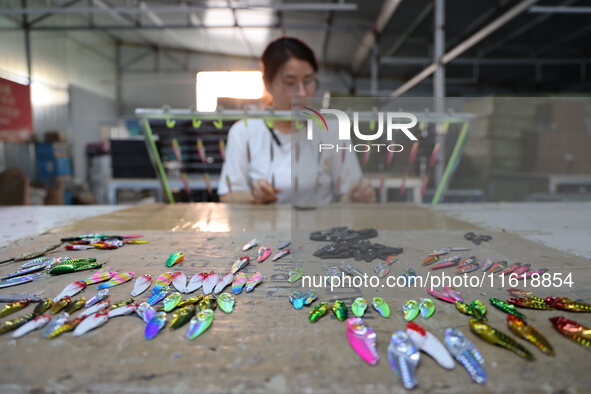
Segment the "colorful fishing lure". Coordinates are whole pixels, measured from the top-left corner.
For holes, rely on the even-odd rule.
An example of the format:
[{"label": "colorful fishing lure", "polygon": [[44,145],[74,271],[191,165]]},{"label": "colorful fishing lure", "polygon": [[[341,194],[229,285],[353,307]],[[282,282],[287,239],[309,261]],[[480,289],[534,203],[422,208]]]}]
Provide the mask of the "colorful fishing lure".
[{"label": "colorful fishing lure", "polygon": [[29,305],[30,301],[29,299],[21,299],[21,300],[10,303],[5,306],[0,311],[0,317],[5,317],[24,308]]},{"label": "colorful fishing lure", "polygon": [[139,302],[134,302],[136,303],[132,303],[125,305],[119,306],[118,308],[112,309],[108,311],[108,317],[109,319],[115,317],[121,316],[128,315],[136,311],[138,308],[140,304]]},{"label": "colorful fishing lure", "polygon": [[364,298],[360,297],[359,297],[354,300],[354,301],[351,308],[354,315],[359,318],[363,317],[364,314],[367,308],[367,302]]},{"label": "colorful fishing lure", "polygon": [[365,324],[365,322],[360,318],[352,318],[354,317],[348,319],[347,324],[347,335],[349,342],[356,353],[366,362],[371,365],[376,365],[379,360],[379,356],[376,350],[376,335],[373,329]]},{"label": "colorful fishing lure", "polygon": [[293,270],[293,271],[290,270],[288,274],[288,282],[290,283],[294,283],[298,281],[303,275],[303,270],[300,266],[296,266]]},{"label": "colorful fishing lure", "polygon": [[69,320],[69,315],[68,313],[64,313],[61,315],[56,317],[47,324],[43,329],[41,335],[44,338],[48,338]]},{"label": "colorful fishing lure", "polygon": [[245,286],[245,291],[248,292],[252,291],[258,284],[262,282],[263,278],[261,272],[257,272],[252,275],[248,281]]},{"label": "colorful fishing lure", "polygon": [[83,282],[87,285],[98,283],[108,280],[118,274],[114,271],[110,271],[110,270],[109,266],[105,268],[98,271],[90,277],[82,281]]},{"label": "colorful fishing lure", "polygon": [[216,272],[212,272],[208,274],[206,274],[206,277],[203,282],[203,291],[206,295],[211,293],[217,284],[219,280],[219,276]]},{"label": "colorful fishing lure", "polygon": [[405,303],[403,307],[403,311],[404,317],[406,321],[411,321],[417,317],[419,313],[419,305],[417,301],[415,300],[410,300]]},{"label": "colorful fishing lure", "polygon": [[286,248],[277,253],[272,259],[272,261],[276,261],[285,256],[291,253],[289,248]]},{"label": "colorful fishing lure", "polygon": [[588,328],[583,326],[576,321],[570,320],[564,317],[560,317],[556,316],[549,319],[552,323],[555,329],[568,338],[591,350],[591,330]]},{"label": "colorful fishing lure", "polygon": [[385,318],[389,318],[390,316],[390,310],[389,306],[382,298],[378,297],[374,297],[372,301],[372,305],[375,310],[378,311],[381,316]]},{"label": "colorful fishing lure", "polygon": [[109,290],[108,289],[105,289],[98,291],[97,294],[92,297],[86,302],[85,307],[88,308],[105,299],[108,298],[109,294]]},{"label": "colorful fishing lure", "polygon": [[150,320],[154,317],[156,313],[152,306],[146,302],[142,302],[138,307],[136,310],[136,313],[146,324],[150,322]]},{"label": "colorful fishing lure", "polygon": [[424,298],[426,299],[422,299],[421,303],[419,305],[419,310],[422,318],[427,319],[433,315],[435,311],[435,306],[434,301],[428,298]]},{"label": "colorful fishing lure", "polygon": [[304,304],[304,300],[301,292],[297,290],[294,290],[289,297],[290,302],[291,302],[294,307],[294,308],[298,310],[302,308]]},{"label": "colorful fishing lure", "polygon": [[420,353],[414,346],[405,331],[399,330],[397,332],[392,334],[389,346],[388,347],[388,357],[391,368],[399,378],[406,389],[411,389],[417,386],[416,372],[420,359]]},{"label": "colorful fishing lure", "polygon": [[253,239],[252,240],[245,244],[242,248],[243,251],[246,251],[252,248],[253,247],[258,245],[258,241],[259,240]]},{"label": "colorful fishing lure", "polygon": [[53,314],[57,314],[71,304],[71,297],[67,296],[54,303],[50,309],[50,313]]},{"label": "colorful fishing lure", "polygon": [[85,304],[86,300],[85,297],[81,297],[81,298],[71,303],[65,308],[65,312],[69,313],[70,315],[83,308]]},{"label": "colorful fishing lure", "polygon": [[33,312],[33,316],[37,317],[42,315],[52,307],[53,303],[52,299],[48,297],[48,298],[43,299],[40,303],[38,303]]},{"label": "colorful fishing lure", "polygon": [[166,312],[157,312],[148,323],[145,328],[145,338],[148,340],[155,338],[165,325],[167,320],[167,316]]},{"label": "colorful fishing lure", "polygon": [[110,305],[110,309],[112,310],[117,309],[124,306],[134,303],[134,299],[130,298],[127,298],[117,303]]},{"label": "colorful fishing lure", "polygon": [[313,301],[317,299],[318,295],[316,291],[311,289],[306,292],[303,297],[304,301],[304,305],[310,305]]},{"label": "colorful fishing lure", "polygon": [[43,265],[37,265],[35,266],[34,266],[18,270],[18,271],[8,274],[0,278],[0,281],[4,281],[12,278],[28,274],[43,270],[46,267]]},{"label": "colorful fishing lure", "polygon": [[173,273],[171,272],[166,272],[157,277],[156,283],[153,289],[152,288],[152,293],[154,294],[159,292],[161,288],[166,287],[168,287],[172,282],[173,277]]},{"label": "colorful fishing lure", "polygon": [[48,324],[51,319],[49,313],[44,314],[36,317],[32,320],[24,324],[13,332],[12,338],[19,338],[33,331],[41,328]]},{"label": "colorful fishing lure", "polygon": [[450,303],[454,303],[457,301],[463,301],[459,291],[452,287],[446,287],[441,290],[437,290],[430,288],[426,288],[426,291],[431,295],[443,301]]},{"label": "colorful fishing lure", "polygon": [[344,262],[341,262],[339,266],[340,269],[344,272],[350,275],[355,276],[363,276],[363,274],[356,268]]},{"label": "colorful fishing lure", "polygon": [[179,309],[192,304],[197,304],[204,299],[205,296],[204,295],[200,295],[198,296],[190,297],[186,299],[181,301],[177,306]]},{"label": "colorful fishing lure", "polygon": [[131,293],[131,296],[134,297],[138,296],[144,292],[150,287],[152,280],[152,276],[149,274],[145,274],[134,280],[134,287]]},{"label": "colorful fishing lure", "polygon": [[509,303],[519,307],[533,309],[544,310],[555,309],[546,303],[544,299],[539,298],[535,297],[531,297],[529,298],[510,298],[506,301]]},{"label": "colorful fishing lure", "polygon": [[548,297],[544,300],[546,304],[554,308],[559,309],[566,310],[572,312],[591,312],[591,304],[584,303],[575,301],[569,298],[565,297]]},{"label": "colorful fishing lure", "polygon": [[427,266],[439,261],[440,259],[438,256],[434,255],[429,255],[428,257],[423,260],[423,265],[426,266]]},{"label": "colorful fishing lure", "polygon": [[316,322],[328,312],[328,306],[327,302],[321,302],[315,306],[310,312],[310,314],[309,319],[311,323],[315,323]]},{"label": "colorful fishing lure", "polygon": [[214,311],[210,309],[204,309],[191,319],[189,329],[186,336],[189,340],[193,340],[205,332],[212,324],[214,315]]},{"label": "colorful fishing lure", "polygon": [[181,293],[186,293],[187,285],[187,278],[185,274],[181,272],[175,272],[173,275],[172,285],[175,288]]},{"label": "colorful fishing lure", "polygon": [[382,278],[386,276],[389,272],[389,265],[386,261],[381,261],[374,267],[374,271],[375,271],[378,278]]},{"label": "colorful fishing lure", "polygon": [[148,300],[148,304],[152,306],[156,304],[168,296],[171,292],[169,286],[164,286],[166,287],[161,287],[159,291],[153,294]]},{"label": "colorful fishing lure", "polygon": [[240,294],[243,288],[247,281],[247,277],[245,273],[242,272],[237,275],[234,278],[232,285],[232,290],[234,294]]},{"label": "colorful fishing lure", "polygon": [[520,267],[521,267],[521,263],[517,262],[510,266],[499,272],[499,276],[503,276],[512,272],[516,270]]},{"label": "colorful fishing lure", "polygon": [[189,304],[179,309],[173,313],[171,322],[168,329],[174,330],[178,329],[191,320],[191,318],[195,315],[196,311],[196,306],[193,304]]},{"label": "colorful fishing lure", "polygon": [[207,295],[199,302],[199,306],[201,311],[203,311],[206,309],[211,309],[212,311],[216,309],[217,305],[217,300],[215,296],[213,295]]},{"label": "colorful fishing lure", "polygon": [[525,315],[517,310],[514,305],[508,303],[498,299],[494,298],[490,298],[489,300],[492,305],[503,312],[512,315],[516,316],[522,319],[524,319],[527,317]]},{"label": "colorful fishing lure", "polygon": [[167,267],[171,267],[183,261],[184,260],[184,256],[183,252],[176,252],[172,254],[171,254],[165,263]]},{"label": "colorful fishing lure", "polygon": [[489,268],[488,273],[498,273],[503,270],[507,268],[507,262],[505,261],[499,261],[497,262],[496,262]]},{"label": "colorful fishing lure", "polygon": [[339,321],[343,321],[347,319],[348,312],[347,308],[345,304],[342,300],[336,300],[333,304],[331,308],[333,312]]},{"label": "colorful fishing lure", "polygon": [[540,349],[542,352],[551,356],[556,355],[552,346],[544,336],[536,329],[532,326],[528,325],[523,319],[517,316],[511,315],[507,315],[507,324],[509,328],[515,335],[523,338],[530,342]]},{"label": "colorful fishing lure", "polygon": [[200,273],[193,275],[189,281],[185,289],[185,293],[191,293],[197,290],[203,286],[203,282],[207,276],[207,274],[205,273]]},{"label": "colorful fishing lure", "polygon": [[54,299],[55,302],[57,302],[63,298],[68,297],[66,296],[71,297],[77,294],[83,290],[87,286],[86,282],[82,281],[79,281],[71,283],[64,288],[61,293],[57,295]]},{"label": "colorful fishing lure", "polygon": [[271,253],[271,249],[268,247],[264,246],[260,248],[259,249],[257,253],[257,261],[260,263],[267,259],[270,255]]},{"label": "colorful fishing lure", "polygon": [[47,339],[51,339],[56,337],[66,332],[68,332],[73,330],[85,319],[81,317],[71,320],[69,320],[47,336]]},{"label": "colorful fishing lure", "polygon": [[221,310],[226,313],[230,313],[232,312],[234,308],[235,300],[233,296],[228,293],[223,292],[225,293],[220,294],[220,295],[217,302]]},{"label": "colorful fishing lure", "polygon": [[34,281],[40,279],[43,275],[44,277],[44,273],[32,273],[34,274],[30,274],[17,277],[1,281],[0,282],[0,288],[2,288],[14,286]]},{"label": "colorful fishing lure", "polygon": [[476,263],[472,264],[464,265],[456,271],[456,274],[465,274],[476,271],[477,270],[480,268],[480,264]]},{"label": "colorful fishing lure", "polygon": [[164,309],[165,312],[169,312],[173,310],[180,303],[181,299],[181,294],[178,292],[174,292],[163,299]]},{"label": "colorful fishing lure", "polygon": [[511,351],[517,355],[529,361],[534,361],[535,357],[525,348],[510,337],[483,322],[473,318],[469,322],[471,330],[485,341],[491,344],[503,347]]},{"label": "colorful fishing lure", "polygon": [[478,350],[460,331],[455,328],[448,328],[445,332],[445,338],[444,342],[446,347],[452,356],[456,358],[457,361],[465,367],[473,381],[479,384],[487,383],[487,376],[484,368],[485,364],[484,359]]},{"label": "colorful fishing lure", "polygon": [[515,297],[520,298],[533,298],[535,297],[533,293],[531,291],[527,291],[515,288],[510,288],[506,290],[508,291],[507,292]]},{"label": "colorful fishing lure", "polygon": [[250,262],[250,257],[245,255],[236,260],[233,264],[231,269],[231,273],[234,274],[240,270],[246,267]]},{"label": "colorful fishing lure", "polygon": [[224,287],[225,288],[233,282],[234,275],[231,273],[227,273],[227,274],[220,278],[219,278],[218,282],[215,286],[214,291],[213,289],[214,294],[218,294],[223,291]]},{"label": "colorful fishing lure", "polygon": [[107,300],[101,301],[94,305],[86,309],[80,313],[79,317],[84,317],[92,315],[104,309],[108,309],[110,306],[110,302],[107,298]]},{"label": "colorful fishing lure", "polygon": [[98,286],[97,289],[100,290],[115,286],[126,282],[130,280],[134,277],[135,273],[133,272],[127,272],[125,273],[117,274],[110,280],[109,281]]},{"label": "colorful fishing lure", "polygon": [[413,322],[408,322],[406,328],[406,333],[415,347],[431,356],[439,365],[446,369],[450,370],[455,368],[455,363],[452,357],[443,345],[437,338],[417,324]]},{"label": "colorful fishing lure", "polygon": [[94,269],[102,267],[103,263],[98,262],[80,261],[67,260],[52,268],[47,271],[50,275],[60,275],[75,272],[86,270]]},{"label": "colorful fishing lure", "polygon": [[400,276],[404,278],[403,285],[407,287],[408,287],[412,286],[415,282],[416,278],[417,275],[415,270],[411,268],[407,268]]},{"label": "colorful fishing lure", "polygon": [[495,259],[491,258],[487,258],[482,262],[480,267],[481,271],[487,271],[492,267],[495,262]]}]

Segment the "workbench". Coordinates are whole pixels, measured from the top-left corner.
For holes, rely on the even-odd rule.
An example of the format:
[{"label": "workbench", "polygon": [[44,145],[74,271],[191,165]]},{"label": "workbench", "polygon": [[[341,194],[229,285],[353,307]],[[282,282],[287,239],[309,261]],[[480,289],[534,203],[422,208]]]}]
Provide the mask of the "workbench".
[{"label": "workbench", "polygon": [[[187,325],[174,332],[166,328],[151,342],[143,338],[145,324],[136,316],[117,317],[104,326],[77,338],[68,333],[52,340],[41,339],[39,330],[15,341],[7,334],[0,337],[0,350],[4,360],[0,373],[0,392],[169,392],[273,392],[345,392],[400,393],[405,391],[387,363],[387,348],[391,333],[406,326],[401,309],[406,300],[428,297],[423,288],[341,288],[333,290],[318,287],[319,301],[344,300],[350,308],[353,298],[381,296],[390,306],[393,316],[384,320],[370,306],[363,320],[376,331],[380,362],[370,367],[348,345],[345,322],[339,322],[331,312],[313,325],[308,320],[309,309],[295,310],[287,299],[291,292],[302,287],[302,282],[287,283],[287,271],[299,264],[307,275],[322,275],[341,260],[320,260],[311,254],[326,243],[309,241],[310,232],[335,226],[348,226],[353,229],[376,228],[380,235],[371,241],[405,249],[388,274],[397,276],[410,267],[424,277],[429,270],[421,264],[428,252],[446,246],[469,246],[476,257],[531,263],[534,268],[549,268],[551,272],[572,272],[576,286],[557,289],[528,289],[542,297],[557,295],[591,301],[590,260],[553,249],[506,232],[485,230],[432,209],[409,204],[333,205],[313,210],[294,210],[288,206],[203,204],[142,205],[58,227],[28,242],[20,242],[2,249],[0,258],[15,255],[52,243],[59,238],[90,232],[143,234],[150,244],[125,246],[117,250],[55,251],[52,256],[95,257],[116,271],[157,275],[170,270],[163,264],[171,253],[183,250],[186,260],[173,268],[189,275],[204,271],[226,272],[242,253],[241,246],[254,237],[275,251],[280,240],[292,239],[291,254],[276,262],[256,263],[256,247],[247,252],[252,262],[244,269],[249,275],[259,270],[266,278],[252,293],[237,295],[234,313],[226,315],[218,309],[210,329],[192,342],[185,339]],[[487,385],[474,384],[463,367],[457,365],[454,371],[444,370],[423,353],[417,373],[419,384],[417,392],[590,392],[591,386],[588,370],[591,352],[557,333],[547,319],[555,315],[566,316],[590,327],[591,315],[553,311],[523,310],[531,324],[543,333],[556,349],[556,357],[547,357],[530,344],[517,340],[537,357],[535,362],[526,362],[507,350],[487,344],[468,330],[468,317],[457,312],[454,306],[435,299],[436,312],[428,321],[419,317],[416,322],[442,340],[446,327],[458,327],[478,348],[486,359]],[[90,272],[78,272],[0,290],[0,294],[25,292],[54,297],[69,283],[88,277]],[[488,297],[507,299],[509,294],[499,284],[494,287],[459,288],[465,300],[481,299],[488,307],[489,324],[509,334],[503,313],[489,306]],[[128,297],[134,284],[127,283],[112,288],[110,297],[113,303]],[[475,247],[462,237],[467,231],[492,235],[492,240]],[[345,261],[371,276],[378,259],[370,263],[349,259]],[[1,275],[17,270],[18,263],[0,265]],[[97,291],[93,284],[78,296],[92,297]],[[149,291],[136,298],[140,301],[147,299]],[[30,306],[13,316],[33,311]]]}]

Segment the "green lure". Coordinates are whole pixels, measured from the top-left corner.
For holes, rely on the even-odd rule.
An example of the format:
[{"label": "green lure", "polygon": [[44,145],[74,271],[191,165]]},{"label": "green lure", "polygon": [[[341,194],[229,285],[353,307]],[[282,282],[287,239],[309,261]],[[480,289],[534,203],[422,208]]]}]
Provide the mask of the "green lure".
[{"label": "green lure", "polygon": [[36,317],[40,316],[51,308],[53,304],[53,300],[50,298],[46,298],[36,306],[33,312],[34,316]]},{"label": "green lure", "polygon": [[220,294],[218,298],[218,304],[221,310],[226,313],[230,313],[233,311],[235,300],[233,296],[228,293],[224,292],[224,293]]},{"label": "green lure", "polygon": [[102,267],[103,263],[97,262],[92,262],[82,261],[76,262],[70,261],[70,262],[66,261],[48,270],[48,273],[52,275],[58,275],[76,272],[86,270],[94,269]]},{"label": "green lure", "polygon": [[339,321],[343,321],[347,319],[348,315],[348,313],[346,305],[342,300],[337,300],[333,303],[332,307],[332,311],[336,316]]},{"label": "green lure", "polygon": [[373,300],[372,305],[376,311],[378,311],[382,317],[387,318],[391,317],[390,316],[390,309],[388,305],[382,298],[378,297],[374,297]]},{"label": "green lure", "polygon": [[166,261],[166,265],[167,267],[171,267],[181,262],[184,258],[184,254],[181,252],[177,252],[172,254],[171,254],[169,258]]},{"label": "green lure", "polygon": [[354,301],[352,305],[352,311],[355,316],[361,318],[364,314],[367,308],[367,302],[364,298],[360,297],[359,297],[354,300]]},{"label": "green lure", "polygon": [[181,295],[179,292],[175,292],[167,296],[163,301],[164,306],[163,310],[166,312],[169,312],[176,308],[176,306],[180,303],[181,299]]},{"label": "green lure", "polygon": [[175,330],[179,328],[191,320],[191,318],[195,315],[197,307],[193,304],[189,304],[176,311],[172,314],[172,320],[169,327],[171,330]]},{"label": "green lure", "polygon": [[504,301],[494,298],[490,298],[489,300],[492,305],[503,312],[509,314],[525,319],[526,317],[525,315],[517,310],[514,305],[508,303]]},{"label": "green lure", "polygon": [[328,306],[326,302],[321,302],[318,304],[311,310],[310,314],[309,319],[311,323],[315,323],[317,321],[322,317],[328,312]]},{"label": "green lure", "polygon": [[72,314],[77,311],[83,308],[85,305],[86,300],[85,297],[81,297],[81,298],[73,302],[65,308],[65,312],[69,313],[67,314]]}]

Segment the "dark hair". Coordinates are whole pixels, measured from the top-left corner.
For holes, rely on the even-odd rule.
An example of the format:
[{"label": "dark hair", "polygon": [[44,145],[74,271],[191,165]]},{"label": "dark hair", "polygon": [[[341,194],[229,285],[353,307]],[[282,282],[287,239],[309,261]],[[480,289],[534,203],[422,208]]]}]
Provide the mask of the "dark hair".
[{"label": "dark hair", "polygon": [[288,37],[282,37],[270,43],[261,56],[261,61],[263,68],[263,77],[266,83],[271,83],[282,65],[287,62],[290,58],[294,57],[307,62],[312,66],[316,73],[318,70],[318,65],[313,51],[302,41],[296,38]]}]

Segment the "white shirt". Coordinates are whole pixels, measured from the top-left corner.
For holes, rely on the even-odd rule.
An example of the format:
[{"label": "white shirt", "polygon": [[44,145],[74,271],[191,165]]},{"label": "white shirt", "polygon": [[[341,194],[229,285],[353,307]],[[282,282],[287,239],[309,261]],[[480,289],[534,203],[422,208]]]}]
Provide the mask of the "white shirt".
[{"label": "white shirt", "polygon": [[[229,131],[226,149],[226,160],[223,166],[218,187],[218,195],[229,194],[226,177],[229,178],[232,191],[250,192],[253,184],[260,179],[264,179],[280,190],[277,195],[278,203],[291,203],[300,205],[313,204],[324,204],[336,201],[356,183],[360,180],[362,174],[355,153],[346,151],[344,155],[334,150],[319,152],[319,143],[330,143],[337,145],[336,134],[315,131],[313,140],[308,141],[304,130],[286,134],[273,130],[281,144],[280,146],[274,141],[271,132],[262,119],[248,119],[246,123],[242,120],[234,124]],[[247,145],[250,152],[250,162],[247,153]]]}]

